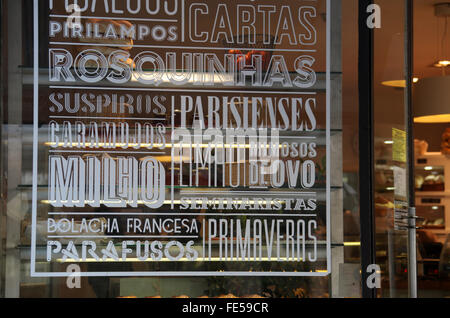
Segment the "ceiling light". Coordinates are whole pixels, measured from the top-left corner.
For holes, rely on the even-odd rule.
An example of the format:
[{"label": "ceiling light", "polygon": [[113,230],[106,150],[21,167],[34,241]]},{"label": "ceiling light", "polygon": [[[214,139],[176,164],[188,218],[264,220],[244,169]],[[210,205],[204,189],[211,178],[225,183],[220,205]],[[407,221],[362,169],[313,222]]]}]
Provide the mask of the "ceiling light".
[{"label": "ceiling light", "polygon": [[[406,87],[406,80],[391,80],[387,81],[383,81],[381,84],[385,86],[391,87],[404,88]],[[415,77],[413,79],[413,83],[415,83],[419,82],[419,78]]]},{"label": "ceiling light", "polygon": [[439,68],[447,67],[450,66],[450,60],[440,60],[436,62],[433,66]]},{"label": "ceiling light", "polygon": [[344,246],[361,246],[361,242],[344,242]]},{"label": "ceiling light", "polygon": [[434,5],[435,9],[435,16],[438,18],[443,18],[444,22],[444,30],[441,39],[439,33],[439,28],[438,31],[438,36],[440,39],[439,48],[440,50],[438,55],[442,58],[432,65],[437,68],[441,68],[444,76],[445,76],[446,67],[450,66],[450,60],[446,58],[449,57],[447,50],[446,42],[447,38],[448,23],[448,19],[450,16],[450,2],[445,3],[439,3]]},{"label": "ceiling light", "polygon": [[441,77],[423,78],[415,87],[413,109],[415,123],[446,123],[450,122],[450,109],[448,102],[450,99],[450,76],[443,76]]}]

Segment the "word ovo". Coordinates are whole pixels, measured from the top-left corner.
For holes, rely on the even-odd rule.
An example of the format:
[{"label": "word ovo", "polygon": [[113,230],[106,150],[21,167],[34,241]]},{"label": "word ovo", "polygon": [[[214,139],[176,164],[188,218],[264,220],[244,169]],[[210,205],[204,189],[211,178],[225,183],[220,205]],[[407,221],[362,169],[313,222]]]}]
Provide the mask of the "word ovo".
[{"label": "word ovo", "polygon": [[139,204],[143,204],[150,208],[155,209],[160,207],[164,204],[165,194],[165,171],[163,165],[155,159],[150,157],[145,158],[140,161],[133,157],[124,157],[112,158],[106,155],[100,160],[94,156],[89,156],[84,159],[75,155],[67,158],[56,155],[49,158],[49,200],[51,205],[55,207],[84,207],[88,205],[92,207],[98,207],[102,205],[113,208],[123,208],[129,206],[136,208]]}]

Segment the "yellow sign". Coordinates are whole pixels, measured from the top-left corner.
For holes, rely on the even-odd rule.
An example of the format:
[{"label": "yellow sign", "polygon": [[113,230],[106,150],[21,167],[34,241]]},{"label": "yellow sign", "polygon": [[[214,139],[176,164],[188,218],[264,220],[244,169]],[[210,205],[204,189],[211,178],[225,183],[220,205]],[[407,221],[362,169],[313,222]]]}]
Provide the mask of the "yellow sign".
[{"label": "yellow sign", "polygon": [[392,130],[393,146],[393,160],[395,161],[402,162],[406,162],[407,160],[407,137],[406,132],[398,129],[393,128]]}]

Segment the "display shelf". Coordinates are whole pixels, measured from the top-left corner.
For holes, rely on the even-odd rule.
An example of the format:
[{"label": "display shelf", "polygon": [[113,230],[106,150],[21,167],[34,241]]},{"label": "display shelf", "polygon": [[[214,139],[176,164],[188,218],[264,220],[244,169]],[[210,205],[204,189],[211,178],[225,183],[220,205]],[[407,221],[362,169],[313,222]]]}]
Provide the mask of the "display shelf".
[{"label": "display shelf", "polygon": [[450,197],[450,191],[417,191],[416,189],[415,195],[418,197]]},{"label": "display shelf", "polygon": [[[425,224],[423,228],[432,232],[437,235],[444,236],[450,232],[450,156],[437,152],[430,152],[420,155],[416,155],[415,164],[415,177],[416,189],[415,193],[416,199],[416,206],[417,216],[422,217],[435,219],[438,217],[432,215],[439,213],[439,217],[436,221],[440,224]],[[441,189],[441,191],[436,190]]]},{"label": "display shelf", "polygon": [[[33,186],[34,185],[28,184],[21,184],[23,185],[18,185],[17,189],[22,190],[31,190]],[[241,187],[233,188],[228,188],[214,187],[214,189],[231,190],[231,193],[234,189],[235,191],[244,190],[248,190],[250,189]],[[200,187],[192,187],[178,186],[174,186],[174,188],[179,189],[194,189],[196,190],[208,188],[204,186]],[[311,190],[326,191],[326,187],[314,187],[310,189],[302,189],[305,190]],[[281,187],[283,188],[279,188],[279,190],[290,190],[294,192],[300,190],[297,188],[294,189],[286,187]],[[330,186],[331,191],[332,190],[339,190],[343,188],[343,186]],[[37,185],[38,189],[47,189],[49,185]],[[273,193],[276,194],[277,190],[271,189],[272,191],[268,190],[267,192]],[[173,187],[169,185],[170,186],[166,186],[166,189],[169,189]]]}]

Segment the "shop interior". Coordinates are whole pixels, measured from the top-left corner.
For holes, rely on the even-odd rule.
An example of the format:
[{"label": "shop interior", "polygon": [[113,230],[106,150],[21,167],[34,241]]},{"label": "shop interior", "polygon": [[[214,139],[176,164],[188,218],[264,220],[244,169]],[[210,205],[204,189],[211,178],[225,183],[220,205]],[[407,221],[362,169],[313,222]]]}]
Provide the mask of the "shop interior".
[{"label": "shop interior", "polygon": [[[418,289],[419,297],[450,297],[450,86],[450,2],[442,3],[442,1],[416,0],[414,1],[413,104],[415,151],[415,202],[417,218],[417,243]],[[382,127],[388,119],[381,124],[382,118],[387,118],[391,116],[402,117],[401,113],[395,114],[395,110],[391,111],[394,100],[403,101],[406,81],[397,80],[402,72],[399,54],[402,54],[401,41],[395,41],[395,35],[385,48],[386,55],[383,70],[378,76],[380,80],[378,86],[391,101],[386,100],[375,102],[376,113],[378,117],[376,126],[378,139],[375,146],[376,162],[376,187],[380,188],[376,196],[377,233],[382,232],[384,217],[394,203],[392,193],[395,187],[394,173],[388,171],[393,169],[385,159],[391,157],[395,150],[395,136],[388,138],[391,127]],[[396,270],[407,272],[406,266]],[[382,252],[378,249],[376,257]]]},{"label": "shop interior", "polygon": [[415,151],[415,183],[416,205],[418,220],[417,240],[418,254],[418,277],[423,286],[424,293],[439,289],[443,296],[448,296],[450,289],[449,281],[450,275],[450,104],[450,3],[442,3],[417,9],[416,13],[414,57],[414,73],[418,80],[413,91]]},{"label": "shop interior", "polygon": [[[414,103],[415,171],[416,203],[419,228],[417,232],[418,260],[419,280],[429,283],[424,285],[424,290],[440,287],[442,293],[449,292],[450,288],[448,281],[450,273],[450,147],[450,13],[450,2],[416,8],[415,23],[414,73],[418,80],[414,88]],[[439,278],[439,286],[432,286],[435,278]]]}]

